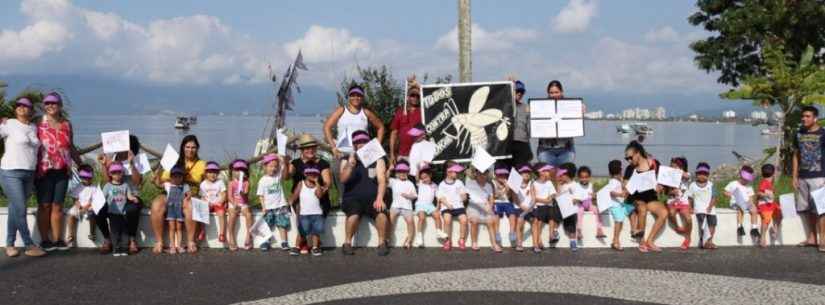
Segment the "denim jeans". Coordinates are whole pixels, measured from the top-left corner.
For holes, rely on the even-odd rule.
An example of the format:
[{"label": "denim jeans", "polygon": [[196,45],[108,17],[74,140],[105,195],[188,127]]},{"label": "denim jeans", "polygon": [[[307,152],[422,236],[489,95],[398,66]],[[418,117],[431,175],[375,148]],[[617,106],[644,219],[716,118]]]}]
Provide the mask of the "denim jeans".
[{"label": "denim jeans", "polygon": [[545,149],[539,148],[538,153],[538,161],[552,165],[557,167],[563,164],[567,163],[571,163],[575,161],[575,150],[562,148],[549,148]]},{"label": "denim jeans", "polygon": [[17,231],[19,232],[25,245],[29,246],[34,244],[31,237],[27,222],[26,213],[27,209],[26,205],[29,198],[32,194],[34,171],[24,170],[0,170],[0,182],[4,193],[8,200],[8,212],[6,246],[13,246],[16,240]]}]

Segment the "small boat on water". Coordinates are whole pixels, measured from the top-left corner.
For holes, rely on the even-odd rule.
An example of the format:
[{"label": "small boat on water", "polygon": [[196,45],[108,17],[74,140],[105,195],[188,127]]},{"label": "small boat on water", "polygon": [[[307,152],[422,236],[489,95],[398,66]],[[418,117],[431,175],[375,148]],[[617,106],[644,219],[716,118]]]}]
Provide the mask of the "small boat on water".
[{"label": "small boat on water", "polygon": [[188,130],[190,127],[190,122],[188,117],[177,117],[174,126],[175,129]]},{"label": "small boat on water", "polygon": [[197,116],[190,116],[188,119],[190,125],[194,125],[197,124]]},{"label": "small boat on water", "polygon": [[634,132],[630,125],[625,123],[618,126],[616,126],[617,132],[621,134],[630,134]]},{"label": "small boat on water", "polygon": [[769,128],[765,128],[761,129],[760,133],[765,136],[776,135],[780,134],[779,128],[771,127]]},{"label": "small boat on water", "polygon": [[637,135],[650,135],[654,133],[654,130],[651,128],[645,123],[634,123],[630,125],[630,126]]}]

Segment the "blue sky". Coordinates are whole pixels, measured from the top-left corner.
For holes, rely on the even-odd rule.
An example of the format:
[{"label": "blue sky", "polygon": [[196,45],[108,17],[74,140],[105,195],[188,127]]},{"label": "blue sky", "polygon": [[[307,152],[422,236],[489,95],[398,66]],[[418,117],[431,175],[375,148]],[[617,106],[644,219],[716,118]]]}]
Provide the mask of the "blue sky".
[{"label": "blue sky", "polygon": [[[457,0],[388,1],[262,1],[198,1],[8,0],[0,3],[0,76],[19,75],[47,78],[55,74],[73,75],[154,86],[188,87],[208,85],[240,90],[266,82],[266,64],[281,72],[299,49],[303,49],[310,71],[301,76],[305,87],[333,90],[341,78],[352,74],[356,65],[390,65],[399,78],[410,73],[438,75],[457,74],[455,32]],[[715,83],[716,76],[696,69],[687,44],[708,34],[687,24],[686,18],[696,10],[692,1],[616,1],[594,0],[544,1],[533,0],[512,2],[474,0],[472,4],[474,60],[474,81],[499,80],[511,74],[528,83],[528,94],[541,96],[541,89],[550,79],[561,79],[572,95],[621,96],[624,104],[633,105],[633,101],[657,99],[667,106],[666,96],[706,100],[719,104],[716,95],[725,88]]]}]

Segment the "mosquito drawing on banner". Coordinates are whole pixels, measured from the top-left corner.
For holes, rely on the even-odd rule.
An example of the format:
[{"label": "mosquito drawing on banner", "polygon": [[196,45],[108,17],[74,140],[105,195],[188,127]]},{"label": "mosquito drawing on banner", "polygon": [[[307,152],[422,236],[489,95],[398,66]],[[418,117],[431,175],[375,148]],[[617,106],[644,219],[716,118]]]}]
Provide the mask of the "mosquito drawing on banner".
[{"label": "mosquito drawing on banner", "polygon": [[468,153],[472,154],[474,146],[487,147],[488,143],[488,136],[485,129],[487,125],[497,124],[495,133],[497,138],[502,141],[508,137],[511,123],[508,117],[503,117],[502,111],[494,108],[482,110],[486,103],[490,90],[489,86],[485,86],[477,89],[470,98],[469,108],[467,113],[459,113],[453,101],[444,106],[452,113],[451,123],[456,131],[456,135],[451,135],[445,130],[445,135],[453,137],[457,141],[459,148],[459,152],[463,154]]}]

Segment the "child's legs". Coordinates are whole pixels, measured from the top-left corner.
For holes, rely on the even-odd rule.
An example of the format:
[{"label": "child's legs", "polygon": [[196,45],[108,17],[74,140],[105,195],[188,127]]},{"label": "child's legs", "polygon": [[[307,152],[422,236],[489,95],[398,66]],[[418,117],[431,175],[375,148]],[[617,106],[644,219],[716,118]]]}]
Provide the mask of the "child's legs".
[{"label": "child's legs", "polygon": [[577,219],[576,228],[577,232],[581,232],[581,225],[584,221],[583,222],[585,210],[583,206],[581,205],[579,205],[577,215]]},{"label": "child's legs", "polygon": [[756,208],[752,207],[751,208],[749,211],[750,215],[751,226],[754,227],[759,223],[757,212]]},{"label": "child's legs", "polygon": [[226,229],[226,215],[225,211],[221,210],[215,213],[217,219],[218,225],[218,226],[217,230],[219,235],[225,235]]},{"label": "child's legs", "polygon": [[89,234],[93,236],[97,235],[96,234],[96,218],[93,216],[89,215],[88,217],[87,215],[87,221],[89,224]]},{"label": "child's legs", "polygon": [[519,221],[517,215],[513,214],[512,214],[508,216],[508,219],[509,229],[510,234],[516,234],[519,229],[518,228],[518,223]]},{"label": "child's legs", "polygon": [[76,216],[70,215],[68,216],[67,217],[68,235],[69,239],[73,239],[76,240],[78,219]]},{"label": "child's legs", "polygon": [[395,226],[396,228],[397,219],[399,215],[399,211],[392,209],[394,210],[390,210],[389,217],[389,222],[387,225],[386,233],[388,238],[386,239],[390,239],[394,236]]},{"label": "child's legs", "polygon": [[468,222],[466,214],[461,214],[463,215],[459,215],[460,233],[460,237],[462,240],[466,240],[468,232],[467,231],[467,224]]},{"label": "child's legs", "polygon": [[535,248],[540,247],[541,244],[540,237],[543,227],[543,222],[537,219],[534,219],[531,226],[533,247]]},{"label": "child's legs", "polygon": [[245,233],[246,238],[250,243],[252,239],[251,228],[253,224],[253,219],[251,211],[252,210],[248,207],[243,207],[241,211],[244,217],[245,221],[246,235]]},{"label": "child's legs", "polygon": [[606,215],[601,214],[596,206],[592,206],[594,207],[591,207],[593,214],[596,220],[597,228],[597,230],[601,231],[603,228],[603,224],[602,217]]},{"label": "child's legs", "polygon": [[474,217],[469,219],[470,227],[470,237],[473,244],[473,245],[477,245],[479,227],[479,223],[478,219]]},{"label": "child's legs", "polygon": [[744,215],[744,211],[740,208],[739,207],[735,207],[737,215],[737,225],[739,226],[743,226]]},{"label": "child's legs", "polygon": [[312,246],[314,248],[319,248],[320,246],[320,235],[316,234],[311,234],[313,235],[309,235],[311,240]]},{"label": "child's legs", "polygon": [[423,234],[424,228],[426,225],[426,218],[427,216],[425,212],[421,211],[420,210],[417,214],[417,219],[418,223],[417,224],[417,228],[419,233]]},{"label": "child's legs", "polygon": [[448,212],[450,211],[446,211],[442,216],[443,220],[443,227],[444,231],[446,234],[448,239],[452,239],[452,215]]},{"label": "child's legs", "polygon": [[516,243],[519,247],[520,246],[522,245],[524,238],[524,232],[523,232],[526,220],[522,219],[523,218],[518,218],[516,224],[515,222],[516,229],[515,227]]},{"label": "child's legs", "polygon": [[638,210],[633,212],[631,212],[629,216],[631,233],[636,233],[640,231],[641,231],[639,224]]},{"label": "child's legs", "polygon": [[440,211],[436,210],[432,213],[432,215],[435,221],[436,230],[441,231],[443,230],[443,224],[442,215]]},{"label": "child's legs", "polygon": [[415,223],[413,213],[412,211],[405,211],[405,213],[403,216],[406,223],[407,238],[407,242],[411,242],[413,239],[416,231],[415,228]]},{"label": "child's legs", "polygon": [[691,217],[689,209],[685,208],[679,211],[681,218],[682,218],[683,226],[686,232],[684,233],[686,238],[690,238],[692,232],[693,224],[692,217]]},{"label": "child's legs", "polygon": [[177,222],[173,220],[169,220],[168,222],[167,220],[168,232],[168,236],[170,248],[173,248],[178,246],[176,238],[177,225],[176,227]]},{"label": "child's legs", "polygon": [[496,239],[496,235],[498,232],[497,227],[498,229],[498,220],[497,216],[493,215],[492,214],[492,218],[487,220],[487,231],[488,233],[490,246],[494,248],[498,246]]},{"label": "child's legs", "polygon": [[818,215],[819,238],[820,236],[819,241],[820,249],[825,248],[825,238],[825,215],[820,215],[819,217]]},{"label": "child's legs", "polygon": [[620,234],[623,226],[623,222],[620,222],[614,221],[613,226],[614,226],[613,239],[613,244],[618,245],[620,244]]},{"label": "child's legs", "polygon": [[238,217],[238,210],[234,207],[229,207],[229,213],[227,221],[228,238],[230,245],[234,245],[237,243],[236,236],[237,228],[236,228]]}]

